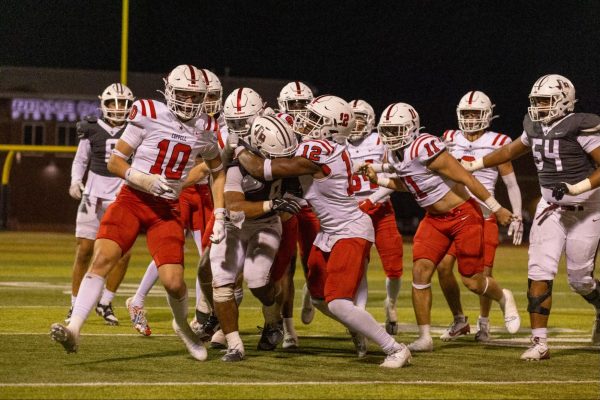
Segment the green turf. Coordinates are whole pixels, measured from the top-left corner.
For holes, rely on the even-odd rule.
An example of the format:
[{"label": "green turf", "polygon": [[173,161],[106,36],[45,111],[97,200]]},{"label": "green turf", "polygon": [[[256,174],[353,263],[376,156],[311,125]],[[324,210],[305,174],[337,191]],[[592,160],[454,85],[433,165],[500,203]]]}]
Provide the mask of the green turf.
[{"label": "green turf", "polygon": [[[68,355],[49,339],[49,324],[62,320],[69,306],[70,268],[73,259],[74,241],[71,235],[53,234],[0,232],[0,398],[55,398],[78,399],[109,398],[371,398],[559,398],[563,399],[600,398],[600,348],[588,345],[594,309],[568,288],[563,266],[555,283],[550,336],[551,360],[530,364],[519,360],[529,334],[526,306],[526,248],[500,247],[497,254],[495,274],[502,285],[514,290],[523,321],[521,331],[513,336],[504,332],[498,307],[494,306],[491,318],[494,341],[488,345],[475,344],[471,335],[448,344],[436,339],[452,318],[435,281],[432,316],[435,352],[414,355],[411,366],[397,370],[385,370],[378,366],[385,356],[373,344],[366,359],[357,359],[348,335],[342,326],[318,314],[308,327],[297,321],[301,348],[296,351],[259,352],[255,350],[259,336],[256,326],[263,324],[258,302],[246,291],[240,314],[240,328],[247,352],[246,360],[234,365],[221,362],[219,350],[209,350],[209,361],[199,363],[191,358],[170,327],[171,319],[162,288],[155,288],[146,302],[153,335],[148,338],[138,336],[128,324],[124,302],[133,292],[146,267],[148,256],[142,237],[135,246],[131,266],[115,302],[115,312],[122,322],[121,326],[109,327],[93,314],[85,325],[79,353]],[[400,341],[411,342],[417,335],[410,298],[410,248],[405,247],[406,276],[399,301]],[[383,321],[384,277],[375,251],[369,271],[369,310],[379,321]],[[463,305],[474,327],[478,312],[478,299],[463,288]],[[192,288],[197,258],[193,244],[188,240],[186,256],[188,288]],[[303,279],[300,273],[295,277],[299,289]],[[301,305],[298,292],[295,306]]]}]

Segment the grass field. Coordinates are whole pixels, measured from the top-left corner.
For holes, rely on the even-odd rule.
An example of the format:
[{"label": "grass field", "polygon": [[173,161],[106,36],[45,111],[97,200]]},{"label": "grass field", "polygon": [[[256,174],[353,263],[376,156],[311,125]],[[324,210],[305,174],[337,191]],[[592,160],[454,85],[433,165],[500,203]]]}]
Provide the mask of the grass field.
[{"label": "grass field", "polygon": [[[171,318],[162,287],[154,288],[146,304],[153,335],[147,338],[139,336],[129,325],[124,302],[135,290],[149,260],[143,238],[135,245],[131,266],[114,303],[121,326],[109,327],[93,314],[84,328],[79,353],[67,355],[60,346],[50,342],[49,325],[63,319],[70,303],[70,269],[73,258],[74,240],[71,235],[59,234],[0,232],[0,399],[41,398],[89,399],[102,398],[261,398],[373,398],[437,398],[511,398],[600,399],[600,348],[589,345],[594,313],[592,307],[568,289],[564,265],[555,282],[550,334],[551,360],[537,363],[520,361],[519,356],[528,343],[529,325],[526,309],[527,247],[500,247],[497,254],[495,274],[502,285],[514,291],[523,321],[521,330],[513,336],[503,332],[501,313],[495,304],[491,318],[494,340],[486,345],[474,343],[472,335],[447,344],[437,339],[452,318],[436,282],[432,309],[435,352],[414,355],[411,366],[397,370],[384,370],[377,365],[383,360],[383,353],[371,344],[367,358],[357,360],[350,337],[342,326],[318,314],[312,324],[305,326],[296,318],[301,348],[295,351],[259,352],[255,350],[259,336],[256,326],[263,323],[258,302],[247,291],[240,312],[240,326],[247,353],[246,361],[232,365],[221,362],[219,350],[209,350],[209,361],[199,362],[192,359],[170,327]],[[406,343],[415,339],[417,330],[410,300],[411,246],[405,246],[405,276],[399,306],[401,329],[397,339]],[[384,277],[375,251],[369,271],[369,309],[378,321],[383,321]],[[478,299],[463,288],[463,305],[474,329],[478,311]],[[193,244],[188,240],[186,255],[188,288],[192,288],[197,258]],[[301,288],[303,277],[298,272],[295,285]],[[296,306],[300,305],[298,292]]]}]

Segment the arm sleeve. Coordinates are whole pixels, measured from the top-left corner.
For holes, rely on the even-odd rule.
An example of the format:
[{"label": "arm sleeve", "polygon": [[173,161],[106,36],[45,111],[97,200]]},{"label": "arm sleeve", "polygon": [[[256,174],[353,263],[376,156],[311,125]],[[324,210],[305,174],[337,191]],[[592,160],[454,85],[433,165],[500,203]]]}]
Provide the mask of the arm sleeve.
[{"label": "arm sleeve", "polygon": [[227,170],[226,181],[224,189],[225,192],[231,191],[235,192],[239,192],[243,193],[242,182],[243,177],[240,170],[238,166],[232,166]]},{"label": "arm sleeve", "polygon": [[78,182],[82,181],[86,170],[89,163],[91,152],[91,148],[90,143],[88,139],[81,139],[79,143],[78,148],[73,161],[71,172],[71,183]]},{"label": "arm sleeve", "polygon": [[[380,186],[374,193],[369,196],[369,200],[374,204],[380,201],[387,196],[394,192],[394,191],[395,190]],[[394,177],[396,176],[391,176]]]},{"label": "arm sleeve", "polygon": [[510,201],[513,214],[520,216],[522,215],[522,201],[520,189],[515,176],[514,172],[502,176],[503,181],[506,186],[508,194],[509,200]]},{"label": "arm sleeve", "polygon": [[600,146],[600,134],[597,133],[593,134],[581,134],[577,136],[577,140],[586,153],[589,153]]},{"label": "arm sleeve", "polygon": [[520,137],[521,142],[526,146],[529,147],[531,146],[531,144],[525,130]]}]

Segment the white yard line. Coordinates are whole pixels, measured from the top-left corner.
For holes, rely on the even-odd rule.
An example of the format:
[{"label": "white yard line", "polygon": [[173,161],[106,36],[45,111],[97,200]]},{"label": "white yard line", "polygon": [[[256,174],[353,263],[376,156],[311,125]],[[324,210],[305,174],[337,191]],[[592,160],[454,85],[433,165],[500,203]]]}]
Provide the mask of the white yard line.
[{"label": "white yard line", "polygon": [[40,383],[0,383],[0,387],[116,387],[139,386],[288,386],[292,385],[297,386],[315,386],[352,385],[357,386],[378,384],[397,385],[480,385],[484,386],[503,385],[529,385],[533,384],[546,385],[583,384],[600,384],[600,380],[550,380],[528,381],[432,381],[419,380],[415,381],[283,381],[247,382],[241,381],[229,382],[212,382],[208,381],[196,382],[95,382],[61,383],[46,382]]}]

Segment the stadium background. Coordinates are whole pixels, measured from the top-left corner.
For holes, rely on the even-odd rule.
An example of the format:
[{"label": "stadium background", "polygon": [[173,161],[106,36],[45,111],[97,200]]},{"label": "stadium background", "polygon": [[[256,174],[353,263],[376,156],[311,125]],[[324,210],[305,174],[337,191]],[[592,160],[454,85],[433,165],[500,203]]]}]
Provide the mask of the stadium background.
[{"label": "stadium background", "polygon": [[[410,0],[399,2],[330,1],[244,2],[224,1],[130,2],[129,85],[138,97],[158,97],[162,84],[160,77],[177,64],[190,63],[213,70],[224,80],[224,97],[236,86],[254,87],[273,107],[278,89],[289,80],[304,80],[320,93],[333,93],[348,99],[365,98],[379,114],[386,105],[397,100],[410,103],[419,111],[425,130],[437,135],[456,126],[455,107],[459,98],[470,89],[484,90],[495,103],[500,118],[494,121],[493,129],[517,138],[521,130],[520,124],[528,104],[527,95],[533,82],[544,73],[560,73],[570,78],[576,86],[580,111],[600,112],[600,79],[596,73],[599,63],[600,3],[593,1],[564,2],[554,1],[489,2]],[[61,0],[43,4],[29,0],[4,0],[0,26],[0,143],[73,144],[73,124],[67,116],[46,110],[54,101],[92,102],[108,83],[119,80],[121,2],[73,2]],[[67,194],[72,154],[18,154],[10,176],[9,219],[3,223],[13,230],[72,230],[77,205]],[[539,192],[530,155],[514,162],[526,209],[530,212]],[[410,234],[422,213],[406,193],[394,196],[401,231]],[[28,99],[28,107],[36,101],[48,112],[39,116],[16,107],[14,99]],[[498,199],[508,205],[503,185],[499,185]],[[1,166],[7,153],[0,153]]]}]

